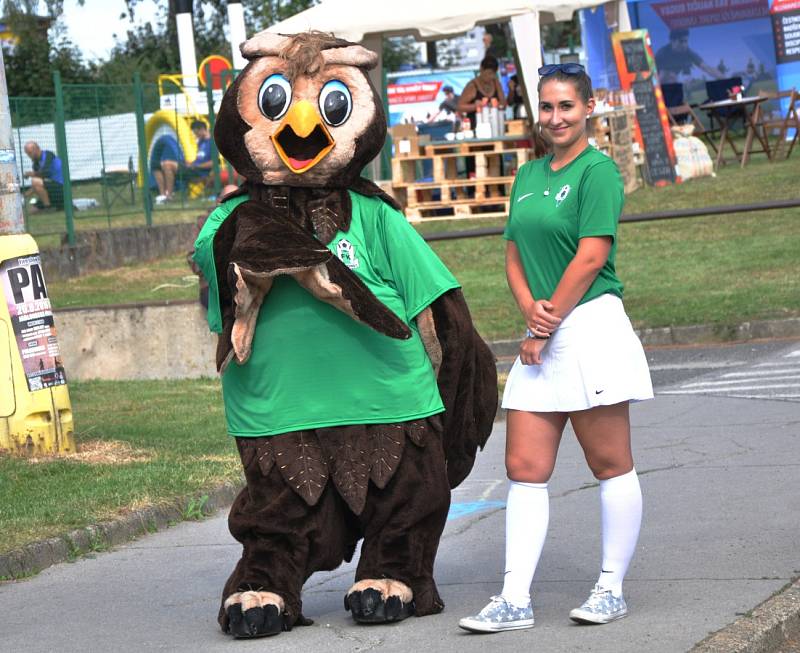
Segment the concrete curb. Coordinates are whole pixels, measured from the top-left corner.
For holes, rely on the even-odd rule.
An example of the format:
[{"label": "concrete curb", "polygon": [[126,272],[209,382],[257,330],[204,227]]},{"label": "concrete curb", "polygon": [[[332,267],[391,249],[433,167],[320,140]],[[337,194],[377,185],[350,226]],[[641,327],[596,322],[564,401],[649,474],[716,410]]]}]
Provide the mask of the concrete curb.
[{"label": "concrete curb", "polygon": [[[724,342],[739,342],[752,340],[773,339],[800,337],[800,317],[744,322],[738,325],[699,325],[656,328],[635,329],[644,347],[710,344]],[[517,357],[520,341],[516,340],[502,340],[488,343],[497,358],[508,357]]]},{"label": "concrete curb", "polygon": [[161,530],[178,522],[187,520],[187,513],[191,508],[207,516],[230,505],[240,490],[240,486],[225,484],[212,490],[174,501],[169,505],[149,507],[132,512],[120,518],[75,530],[65,535],[38,541],[6,554],[0,554],[0,580],[25,578],[35,574],[52,565],[77,559],[82,556],[127,543],[141,536]]},{"label": "concrete curb", "polygon": [[691,649],[691,653],[762,653],[800,650],[800,577],[747,614],[728,626],[706,638]]}]

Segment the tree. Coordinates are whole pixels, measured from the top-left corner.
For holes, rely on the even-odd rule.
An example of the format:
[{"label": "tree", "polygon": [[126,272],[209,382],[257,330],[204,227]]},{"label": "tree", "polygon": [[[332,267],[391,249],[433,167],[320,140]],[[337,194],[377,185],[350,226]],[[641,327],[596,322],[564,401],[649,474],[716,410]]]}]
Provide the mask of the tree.
[{"label": "tree", "polygon": [[542,43],[545,50],[554,50],[566,48],[574,48],[581,44],[580,31],[580,23],[577,12],[570,21],[562,21],[545,24],[541,26]]},{"label": "tree", "polygon": [[383,39],[383,59],[382,64],[386,72],[394,72],[400,70],[404,65],[416,63],[418,52],[415,40],[411,36],[405,37],[389,37]]},{"label": "tree", "polygon": [[[97,80],[109,83],[130,81],[134,72],[139,71],[145,83],[155,83],[160,74],[180,72],[180,64],[176,22],[177,0],[162,0],[159,4],[159,17],[155,28],[149,24],[134,27],[126,32],[127,40],[119,42],[111,52],[109,59],[96,67]],[[227,15],[227,0],[194,0],[193,5],[193,22],[195,46],[198,63],[211,54],[220,54],[230,59],[232,55],[230,44],[226,35]],[[319,0],[244,0],[243,5],[248,33],[254,33],[315,4]],[[137,7],[143,0],[126,0],[129,15],[133,18]]]},{"label": "tree", "polygon": [[[57,24],[50,29],[53,33],[52,43],[47,37],[45,27],[35,12],[41,11],[40,3],[30,0],[21,0],[17,2],[6,1],[4,9],[7,17],[10,29],[17,37],[17,43],[12,46],[4,46],[4,56],[9,96],[51,97],[54,93],[52,75],[52,70],[59,70],[65,83],[83,83],[90,82],[93,76],[90,68],[84,61],[79,49],[67,37],[62,26]],[[45,3],[51,5],[53,11],[59,10],[60,2]]]},{"label": "tree", "polygon": [[[245,17],[245,22],[252,31],[260,31],[316,4],[321,0],[242,0]],[[222,26],[227,19],[227,0],[193,0],[195,18],[208,12],[218,17],[215,27],[222,31]],[[176,14],[177,0],[161,0],[160,5],[166,12],[167,20],[174,25],[174,18]],[[125,0],[131,17],[135,15],[136,7],[144,0]],[[197,30],[197,20],[194,26]]]}]

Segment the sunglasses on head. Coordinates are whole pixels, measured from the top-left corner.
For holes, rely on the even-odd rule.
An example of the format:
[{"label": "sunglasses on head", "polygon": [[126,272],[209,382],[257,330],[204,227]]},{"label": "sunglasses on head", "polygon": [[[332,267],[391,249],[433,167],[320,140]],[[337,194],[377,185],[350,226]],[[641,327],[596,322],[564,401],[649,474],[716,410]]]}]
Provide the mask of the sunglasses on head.
[{"label": "sunglasses on head", "polygon": [[538,71],[539,76],[543,77],[548,76],[557,72],[561,72],[568,75],[576,75],[585,73],[585,69],[583,65],[576,63],[561,63],[557,64],[553,64],[545,65],[539,68]]}]

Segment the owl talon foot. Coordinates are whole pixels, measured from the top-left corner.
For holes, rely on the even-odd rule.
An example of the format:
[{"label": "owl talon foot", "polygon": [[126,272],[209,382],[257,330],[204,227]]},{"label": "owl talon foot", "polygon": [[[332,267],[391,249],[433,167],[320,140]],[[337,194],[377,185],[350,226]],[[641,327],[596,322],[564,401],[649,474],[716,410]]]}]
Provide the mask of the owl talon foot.
[{"label": "owl talon foot", "polygon": [[283,630],[287,630],[282,610],[283,601],[277,595],[265,593],[249,592],[233,594],[225,601],[225,609],[228,620],[227,627],[227,632],[237,639],[246,639],[277,635]]},{"label": "owl talon foot", "polygon": [[363,581],[356,584],[345,597],[344,601],[345,609],[350,611],[355,621],[359,623],[384,623],[400,621],[416,613],[410,589],[403,585],[406,591],[399,594],[395,594],[397,581]]}]

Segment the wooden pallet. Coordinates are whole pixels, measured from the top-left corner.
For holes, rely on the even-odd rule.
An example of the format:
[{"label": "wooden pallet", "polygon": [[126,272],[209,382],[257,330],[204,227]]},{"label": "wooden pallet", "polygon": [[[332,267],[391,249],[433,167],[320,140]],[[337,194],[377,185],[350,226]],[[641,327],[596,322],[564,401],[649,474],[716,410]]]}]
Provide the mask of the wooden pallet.
[{"label": "wooden pallet", "polygon": [[430,202],[413,207],[406,207],[405,212],[408,221],[414,221],[436,219],[507,217],[509,205],[507,196],[483,200],[455,200],[448,202]]},{"label": "wooden pallet", "polygon": [[[504,199],[509,195],[514,178],[510,176],[498,177],[490,177],[471,179],[455,179],[436,182],[422,182],[415,184],[408,184],[395,190],[401,194],[401,203],[409,207],[421,206],[433,201],[432,196],[434,192],[438,190],[442,199],[437,201],[444,203],[453,202],[469,202],[495,198]],[[473,198],[468,196],[471,188]]]},{"label": "wooden pallet", "polygon": [[474,162],[475,176],[480,177],[499,176],[502,159],[507,156],[514,156],[515,160],[513,167],[518,168],[530,159],[532,154],[528,148],[509,148],[501,150],[481,151],[466,153],[451,152],[447,153],[422,156],[411,156],[392,159],[392,181],[394,188],[418,183],[418,163],[428,160],[432,162],[432,176],[435,181],[442,181],[457,178],[456,164],[459,158],[470,159]]},{"label": "wooden pallet", "polygon": [[[454,141],[446,143],[441,143],[424,145],[422,149],[426,157],[445,154],[460,155],[490,152],[504,152],[519,149],[516,140],[504,140],[502,141]],[[526,140],[524,136],[520,136],[519,140],[522,141]]]}]

